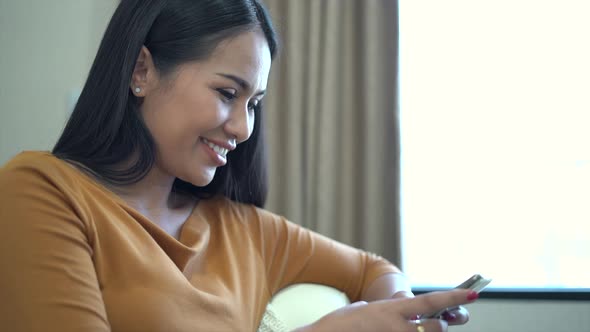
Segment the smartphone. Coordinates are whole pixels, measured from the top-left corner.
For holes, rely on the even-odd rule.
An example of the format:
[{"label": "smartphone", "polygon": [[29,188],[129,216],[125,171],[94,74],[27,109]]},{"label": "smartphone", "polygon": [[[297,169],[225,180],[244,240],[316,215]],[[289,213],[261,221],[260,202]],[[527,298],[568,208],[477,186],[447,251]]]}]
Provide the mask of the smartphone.
[{"label": "smartphone", "polygon": [[[475,274],[459,285],[454,288],[459,289],[469,289],[474,291],[478,293],[484,289],[492,280],[485,278],[479,274]],[[439,318],[448,308],[428,315],[424,315],[419,318],[423,319],[434,318]]]}]

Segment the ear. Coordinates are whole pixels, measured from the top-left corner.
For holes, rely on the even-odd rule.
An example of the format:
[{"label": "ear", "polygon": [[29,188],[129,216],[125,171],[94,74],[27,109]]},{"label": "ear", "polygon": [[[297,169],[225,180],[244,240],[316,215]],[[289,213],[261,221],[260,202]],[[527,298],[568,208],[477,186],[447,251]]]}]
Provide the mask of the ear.
[{"label": "ear", "polygon": [[158,77],[151,53],[145,46],[142,46],[137,59],[132,76],[130,87],[133,94],[138,97],[145,97],[147,93],[157,86]]}]

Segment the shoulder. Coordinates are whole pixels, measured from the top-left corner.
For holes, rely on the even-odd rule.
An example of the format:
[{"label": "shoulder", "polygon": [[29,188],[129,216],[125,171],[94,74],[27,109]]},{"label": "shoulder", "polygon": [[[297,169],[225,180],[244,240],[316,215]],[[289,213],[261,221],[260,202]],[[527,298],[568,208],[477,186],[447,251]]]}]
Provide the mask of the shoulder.
[{"label": "shoulder", "polygon": [[198,202],[202,205],[199,209],[201,216],[209,220],[215,220],[216,225],[225,229],[240,232],[245,232],[256,238],[278,237],[282,234],[291,233],[301,228],[297,225],[288,221],[282,216],[251,204],[246,204],[233,201],[225,197],[218,196]]},{"label": "shoulder", "polygon": [[67,163],[59,159],[47,151],[25,151],[17,155],[0,168],[0,176],[4,178],[12,175],[24,173],[35,174],[42,174],[48,176],[57,175],[66,171]]},{"label": "shoulder", "polygon": [[7,169],[11,169],[17,167],[27,164],[35,163],[35,161],[39,161],[45,159],[49,156],[52,156],[50,152],[46,151],[24,151],[19,153],[11,159],[5,164],[0,169],[1,172]]},{"label": "shoulder", "polygon": [[271,221],[285,219],[279,215],[254,205],[237,202],[223,196],[216,196],[211,198],[202,200],[199,204],[202,204],[202,209],[210,214],[216,214],[220,217],[225,218],[229,218],[247,224],[256,221],[264,220]]},{"label": "shoulder", "polygon": [[33,191],[40,193],[44,191],[60,192],[64,194],[68,192],[77,192],[79,187],[76,169],[66,162],[45,151],[27,151],[19,154],[12,159],[0,168],[0,193],[8,195],[11,193]]},{"label": "shoulder", "polygon": [[22,152],[0,168],[0,211],[2,211],[0,218],[0,227],[11,229],[16,232],[18,228],[22,232],[27,231],[31,234],[42,233],[43,227],[65,227],[71,225],[78,229],[85,229],[85,223],[81,217],[83,208],[81,194],[83,190],[75,169],[67,163],[47,152]]}]

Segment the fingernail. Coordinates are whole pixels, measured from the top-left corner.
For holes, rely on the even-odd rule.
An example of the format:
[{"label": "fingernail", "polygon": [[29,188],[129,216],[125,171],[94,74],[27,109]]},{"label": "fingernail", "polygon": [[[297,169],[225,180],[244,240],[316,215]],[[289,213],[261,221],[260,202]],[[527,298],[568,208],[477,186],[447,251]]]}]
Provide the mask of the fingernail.
[{"label": "fingernail", "polygon": [[476,301],[474,300],[478,299],[479,295],[477,292],[473,291],[471,291],[467,296],[467,300],[470,301]]},{"label": "fingernail", "polygon": [[443,319],[447,321],[452,321],[456,319],[457,318],[455,314],[447,312],[445,312],[444,314],[443,312],[442,319]]},{"label": "fingernail", "polygon": [[419,320],[420,318],[420,316],[419,315],[415,315],[411,317],[410,320]]},{"label": "fingernail", "polygon": [[365,301],[357,301],[359,302],[355,302],[350,305],[351,306],[361,306],[369,304]]}]

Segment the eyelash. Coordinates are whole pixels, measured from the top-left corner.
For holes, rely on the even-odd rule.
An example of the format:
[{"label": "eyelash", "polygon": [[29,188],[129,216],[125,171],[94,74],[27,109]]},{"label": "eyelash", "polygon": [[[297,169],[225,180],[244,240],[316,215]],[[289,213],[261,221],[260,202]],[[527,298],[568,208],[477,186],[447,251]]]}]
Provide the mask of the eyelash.
[{"label": "eyelash", "polygon": [[[235,94],[231,93],[226,90],[222,89],[218,89],[218,92],[226,102],[230,102],[236,98],[237,98],[237,94]],[[258,106],[258,103],[254,104],[253,103],[249,103],[248,105],[248,109],[251,111],[253,111],[257,110]]]}]

